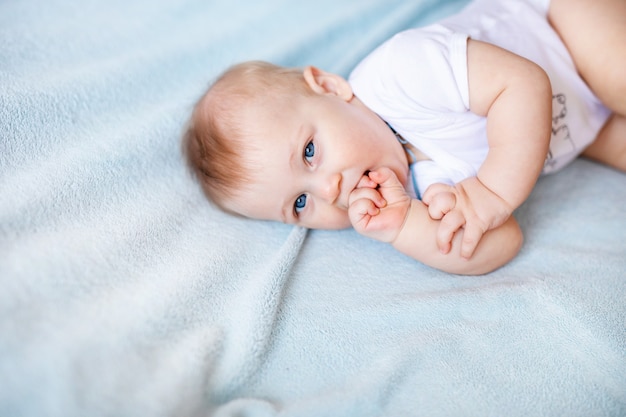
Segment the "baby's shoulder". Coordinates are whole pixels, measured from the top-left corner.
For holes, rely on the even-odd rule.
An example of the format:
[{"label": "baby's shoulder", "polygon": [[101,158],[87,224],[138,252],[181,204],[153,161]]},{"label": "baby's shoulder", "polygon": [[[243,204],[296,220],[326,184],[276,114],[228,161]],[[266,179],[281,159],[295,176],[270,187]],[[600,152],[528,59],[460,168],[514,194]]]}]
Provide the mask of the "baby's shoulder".
[{"label": "baby's shoulder", "polygon": [[468,35],[453,32],[449,29],[439,24],[434,24],[424,27],[409,29],[398,33],[388,39],[370,53],[357,65],[352,73],[350,78],[366,75],[379,76],[387,74],[402,73],[406,70],[410,71],[415,78],[425,73],[431,73],[434,66],[441,64],[448,65],[452,56],[464,51]]},{"label": "baby's shoulder", "polygon": [[416,60],[428,62],[428,58],[433,58],[448,54],[452,48],[456,48],[459,41],[465,42],[467,38],[467,34],[454,32],[445,26],[438,24],[433,24],[424,27],[409,29],[405,30],[394,35],[381,45],[381,49],[388,57],[393,56],[400,58],[405,57],[409,58],[414,57],[420,57]]},{"label": "baby's shoulder", "polygon": [[[383,101],[393,107],[409,104],[413,107],[435,110],[446,110],[459,107],[456,103],[459,96],[459,89],[466,88],[462,75],[467,73],[466,35],[453,32],[445,27],[436,24],[426,27],[407,30],[396,34],[373,51],[360,62],[351,74],[349,78],[355,92],[365,99]],[[451,96],[455,105],[450,105]]]}]

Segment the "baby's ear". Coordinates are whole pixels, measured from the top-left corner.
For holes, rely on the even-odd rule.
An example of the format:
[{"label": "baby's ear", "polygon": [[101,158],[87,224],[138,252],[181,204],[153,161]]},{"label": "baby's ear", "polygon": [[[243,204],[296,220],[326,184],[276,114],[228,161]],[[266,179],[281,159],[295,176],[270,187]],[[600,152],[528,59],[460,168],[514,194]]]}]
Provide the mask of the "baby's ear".
[{"label": "baby's ear", "polygon": [[308,86],[317,94],[331,94],[339,97],[346,101],[350,101],[353,97],[353,93],[350,85],[347,80],[340,76],[339,75],[327,72],[313,66],[308,66],[304,68],[303,73],[304,78]]}]

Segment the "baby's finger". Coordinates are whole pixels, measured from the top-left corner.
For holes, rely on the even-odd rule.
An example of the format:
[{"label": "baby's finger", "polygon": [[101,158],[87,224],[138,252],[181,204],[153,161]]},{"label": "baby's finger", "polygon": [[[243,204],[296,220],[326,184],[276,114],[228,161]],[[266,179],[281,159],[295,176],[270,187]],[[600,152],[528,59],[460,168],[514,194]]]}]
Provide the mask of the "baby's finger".
[{"label": "baby's finger", "polygon": [[356,188],[372,188],[374,189],[378,187],[378,183],[377,183],[371,179],[368,175],[363,175],[357,185]]},{"label": "baby's finger", "polygon": [[471,223],[467,223],[465,227],[461,247],[461,256],[466,259],[470,259],[473,254],[485,231]]},{"label": "baby's finger", "polygon": [[365,215],[373,216],[379,214],[380,210],[374,203],[371,199],[362,198],[364,199],[359,199],[353,202],[350,206],[349,211],[361,217]]},{"label": "baby's finger", "polygon": [[349,206],[352,206],[353,202],[363,199],[370,200],[376,207],[380,208],[385,207],[387,203],[380,193],[375,189],[363,187],[364,188],[357,188],[350,193],[348,203]]},{"label": "baby's finger", "polygon": [[430,205],[433,199],[437,194],[442,193],[450,193],[452,188],[452,187],[446,184],[440,183],[434,183],[428,187],[422,196],[422,200],[426,205]]},{"label": "baby's finger", "polygon": [[361,233],[366,229],[372,217],[378,215],[380,211],[380,209],[374,205],[372,201],[368,199],[358,199],[351,204],[348,211],[349,218],[351,223],[356,230]]},{"label": "baby's finger", "polygon": [[436,239],[439,250],[445,254],[449,253],[451,247],[451,243],[456,232],[465,225],[465,219],[462,213],[456,210],[452,210],[443,217],[439,225]]},{"label": "baby's finger", "polygon": [[433,196],[429,205],[428,206],[428,210],[430,217],[436,220],[440,219],[454,208],[456,204],[456,198],[453,193],[446,192],[442,192]]},{"label": "baby's finger", "polygon": [[368,175],[370,178],[382,187],[386,187],[395,185],[400,184],[394,172],[390,169],[386,167],[381,167],[376,170],[370,171]]}]

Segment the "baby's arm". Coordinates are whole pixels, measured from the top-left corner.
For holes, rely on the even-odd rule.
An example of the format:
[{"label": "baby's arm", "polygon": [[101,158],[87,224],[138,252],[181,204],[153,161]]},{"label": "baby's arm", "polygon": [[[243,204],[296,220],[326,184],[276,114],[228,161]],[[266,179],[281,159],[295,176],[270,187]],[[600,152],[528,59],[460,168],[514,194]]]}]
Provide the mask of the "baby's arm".
[{"label": "baby's arm", "polygon": [[477,275],[492,271],[510,261],[519,251],[522,241],[522,234],[515,220],[511,217],[501,226],[486,233],[477,248],[473,257],[469,260],[462,257],[460,251],[462,232],[456,234],[452,242],[452,251],[445,255],[437,248],[436,237],[439,221],[430,218],[427,206],[418,200],[410,198],[392,171],[384,167],[372,172],[361,182],[359,187],[351,194],[349,212],[354,228],[363,235],[392,244],[399,251],[429,266],[451,273]]},{"label": "baby's arm", "polygon": [[[551,84],[545,72],[537,65],[519,56],[493,45],[469,39],[467,48],[470,111],[487,117],[487,137],[489,145],[488,154],[476,177],[468,178],[450,189],[456,193],[456,206],[443,216],[438,236],[439,247],[445,252],[456,231],[464,226],[464,235],[461,251],[464,257],[470,258],[483,233],[504,223],[511,214],[529,195],[542,169],[548,149],[551,132],[552,97]],[[428,190],[423,199],[428,203]]]}]

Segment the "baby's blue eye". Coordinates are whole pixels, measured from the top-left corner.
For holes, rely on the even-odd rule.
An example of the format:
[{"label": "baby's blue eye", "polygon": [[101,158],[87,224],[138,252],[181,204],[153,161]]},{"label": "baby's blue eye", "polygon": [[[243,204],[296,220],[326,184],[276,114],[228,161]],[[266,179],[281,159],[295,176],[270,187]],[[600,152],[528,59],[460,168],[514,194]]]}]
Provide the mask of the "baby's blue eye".
[{"label": "baby's blue eye", "polygon": [[312,158],[315,154],[315,146],[313,142],[311,140],[306,146],[304,150],[304,155],[305,159],[307,159]]},{"label": "baby's blue eye", "polygon": [[305,208],[306,204],[307,198],[306,194],[301,194],[296,200],[294,204],[294,209],[296,213],[299,213]]}]

